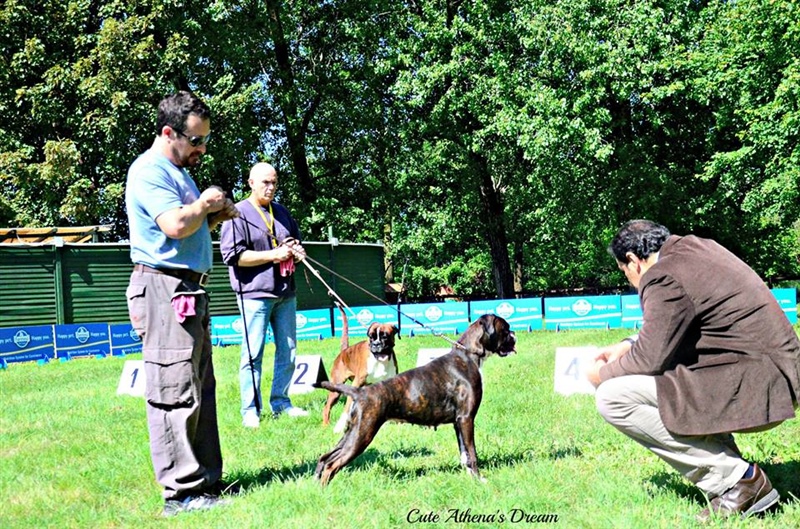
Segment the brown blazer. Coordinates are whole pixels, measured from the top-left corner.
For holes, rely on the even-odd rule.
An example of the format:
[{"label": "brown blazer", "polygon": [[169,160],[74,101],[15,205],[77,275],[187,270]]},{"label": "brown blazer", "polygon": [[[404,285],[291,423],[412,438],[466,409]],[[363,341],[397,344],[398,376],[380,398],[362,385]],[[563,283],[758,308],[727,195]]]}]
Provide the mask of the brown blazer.
[{"label": "brown blazer", "polygon": [[798,365],[800,358],[800,340],[767,286],[749,266],[714,241],[693,236],[671,236],[662,247],[657,261],[641,278],[639,291],[643,312],[643,323],[638,340],[627,355],[600,369],[601,380],[632,374],[656,376],[659,412],[667,430],[680,435],[701,435],[741,431],[792,418],[800,384]]}]

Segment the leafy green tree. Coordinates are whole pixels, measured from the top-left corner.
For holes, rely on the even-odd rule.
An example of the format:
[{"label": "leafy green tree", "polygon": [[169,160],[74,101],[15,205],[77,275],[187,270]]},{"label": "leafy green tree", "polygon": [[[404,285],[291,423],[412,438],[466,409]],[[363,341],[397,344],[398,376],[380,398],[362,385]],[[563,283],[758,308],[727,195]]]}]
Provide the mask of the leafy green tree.
[{"label": "leafy green tree", "polygon": [[126,167],[152,142],[155,106],[165,93],[190,88],[211,104],[213,140],[203,165],[193,172],[201,187],[216,183],[242,197],[249,166],[259,158],[273,162],[281,175],[280,200],[299,217],[306,239],[383,240],[397,280],[405,279],[413,296],[428,297],[447,284],[460,296],[512,296],[519,291],[619,285],[622,281],[604,247],[621,222],[634,217],[651,217],[675,230],[713,236],[744,257],[765,277],[798,274],[798,115],[800,24],[796,7],[788,0],[699,1],[491,0],[326,1],[218,0],[202,3],[167,0],[74,0],[67,2],[16,0],[0,5],[0,113],[0,223],[21,226],[114,224],[116,238],[128,236],[122,198]]},{"label": "leafy green tree", "polygon": [[[0,81],[0,110],[7,118],[0,133],[0,217],[9,224],[25,226],[57,226],[114,223],[117,237],[128,236],[122,199],[126,168],[139,153],[146,149],[154,136],[155,106],[164,94],[180,89],[191,89],[207,97],[215,113],[214,129],[228,120],[244,128],[251,120],[254,102],[249,87],[233,76],[204,77],[202,53],[217,50],[220,56],[226,55],[225,45],[235,39],[227,34],[228,42],[208,41],[202,28],[212,24],[189,18],[180,2],[61,2],[20,0],[5,3],[0,14],[0,26],[7,28],[0,37],[4,49],[8,51]],[[197,175],[201,184],[222,183],[230,185],[242,173],[238,169],[259,144],[259,135],[249,135],[227,143],[222,135],[203,169]]]},{"label": "leafy green tree", "polygon": [[732,3],[711,3],[704,14],[705,33],[700,45],[688,56],[693,69],[692,92],[697,101],[714,109],[714,120],[707,129],[706,141],[714,146],[714,152],[705,162],[700,172],[703,182],[712,189],[699,211],[717,235],[765,276],[797,275],[800,250],[798,223],[800,216],[800,162],[798,95],[800,88],[800,14],[795,3],[784,1],[746,0]]},{"label": "leafy green tree", "polygon": [[509,136],[517,138],[525,159],[531,161],[532,169],[527,176],[527,193],[520,196],[521,223],[532,233],[524,249],[531,269],[530,288],[619,285],[620,279],[604,249],[611,235],[624,219],[648,216],[678,230],[690,222],[705,190],[696,176],[707,153],[703,132],[713,111],[694,102],[683,84],[689,71],[682,56],[698,42],[701,5],[676,2],[594,2],[582,0],[566,0],[555,3],[535,2],[520,4],[514,14],[523,51],[514,83],[517,88],[505,113],[509,118]]},{"label": "leafy green tree", "polygon": [[502,104],[499,100],[505,73],[515,59],[516,49],[507,2],[472,3],[450,0],[412,3],[408,7],[412,32],[398,35],[392,44],[401,68],[393,90],[404,105],[404,118],[395,125],[403,142],[402,165],[397,167],[396,194],[403,202],[397,204],[404,225],[397,225],[395,255],[416,262],[414,277],[433,279],[437,269],[445,269],[451,262],[472,273],[466,278],[472,287],[461,289],[461,294],[494,292],[501,297],[514,297],[514,286],[509,249],[511,229],[506,201],[507,191],[522,169],[509,162],[518,158],[515,147],[498,135],[495,114]]}]

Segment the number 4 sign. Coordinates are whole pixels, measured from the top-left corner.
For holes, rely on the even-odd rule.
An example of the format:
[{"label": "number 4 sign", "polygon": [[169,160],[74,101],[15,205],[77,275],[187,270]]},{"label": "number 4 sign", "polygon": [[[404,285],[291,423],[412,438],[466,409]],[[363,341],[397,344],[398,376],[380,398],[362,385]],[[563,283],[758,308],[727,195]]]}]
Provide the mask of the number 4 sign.
[{"label": "number 4 sign", "polygon": [[289,394],[293,394],[308,393],[316,389],[311,385],[319,382],[329,380],[320,355],[301,355],[295,357],[295,369],[289,389]]},{"label": "number 4 sign", "polygon": [[597,353],[597,347],[591,346],[584,347],[562,347],[556,348],[554,388],[557,393],[568,395],[575,393],[595,394],[595,387],[588,381],[587,376],[589,369],[593,366],[595,357]]}]

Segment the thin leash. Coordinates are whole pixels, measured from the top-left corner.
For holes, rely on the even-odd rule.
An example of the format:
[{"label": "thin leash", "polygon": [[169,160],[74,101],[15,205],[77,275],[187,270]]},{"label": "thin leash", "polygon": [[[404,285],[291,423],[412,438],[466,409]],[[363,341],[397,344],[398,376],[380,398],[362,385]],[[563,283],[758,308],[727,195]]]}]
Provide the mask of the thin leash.
[{"label": "thin leash", "polygon": [[[354,317],[357,317],[353,310],[342,301],[340,296],[324,281],[319,273],[309,262],[331,274],[343,280],[382,304],[391,308],[401,315],[404,316],[421,327],[430,331],[432,335],[443,339],[455,347],[466,351],[468,349],[464,345],[448,337],[443,333],[436,330],[424,324],[418,320],[402,312],[401,310],[375,295],[359,285],[315,260],[306,254],[301,261],[307,268],[328,290],[328,295],[332,297],[346,307]],[[261,231],[264,229],[243,218],[239,219]]]},{"label": "thin leash", "polygon": [[[357,318],[357,315],[326,282],[319,273],[308,261],[312,259],[306,255],[300,260],[306,267],[323,285],[327,290],[328,295],[331,297],[343,307],[349,311],[353,317]],[[315,261],[318,265],[319,263]]]},{"label": "thin leash", "polygon": [[[253,386],[254,401],[257,415],[261,417],[261,406],[260,397],[258,389],[258,384],[256,380],[254,361],[249,341],[249,336],[247,327],[242,286],[241,280],[239,278],[238,273],[234,273],[237,280],[239,302],[241,309],[243,329],[243,335],[246,347]],[[234,245],[236,247],[236,223],[233,221],[231,226]],[[246,243],[246,238],[242,232],[242,243]],[[242,268],[237,265],[233,267],[239,271]]]},{"label": "thin leash", "polygon": [[[443,333],[436,330],[424,324],[415,318],[404,313],[399,309],[380,298],[354,282],[306,255],[303,261],[307,266],[306,260],[312,261],[317,266],[343,280],[382,304],[391,308],[401,315],[405,317],[420,326],[431,331],[432,335],[443,339],[455,347],[465,350],[468,350],[464,345],[448,337]],[[328,289],[330,294],[330,287],[323,282]],[[321,280],[317,271],[316,277]]]}]

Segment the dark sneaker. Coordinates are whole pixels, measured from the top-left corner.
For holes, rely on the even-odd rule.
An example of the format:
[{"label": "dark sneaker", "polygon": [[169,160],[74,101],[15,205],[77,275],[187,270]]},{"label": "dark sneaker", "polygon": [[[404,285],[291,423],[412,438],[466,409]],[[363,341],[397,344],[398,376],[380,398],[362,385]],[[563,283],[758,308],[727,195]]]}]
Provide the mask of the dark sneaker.
[{"label": "dark sneaker", "polygon": [[211,485],[203,488],[202,490],[204,494],[216,496],[233,496],[241,494],[242,488],[238,481],[229,482],[220,480]]},{"label": "dark sneaker", "polygon": [[776,504],[779,500],[779,493],[772,486],[767,476],[757,465],[753,463],[753,477],[740,479],[736,485],[719,496],[712,498],[709,507],[703,510],[698,517],[698,521],[705,522],[711,518],[712,514],[723,518],[731,516],[738,516],[744,518],[764,512]]},{"label": "dark sneaker", "polygon": [[162,512],[162,516],[169,517],[184,512],[199,510],[205,510],[229,504],[230,500],[225,500],[213,495],[207,494],[200,494],[196,495],[189,495],[180,500],[176,499],[166,501]]}]

